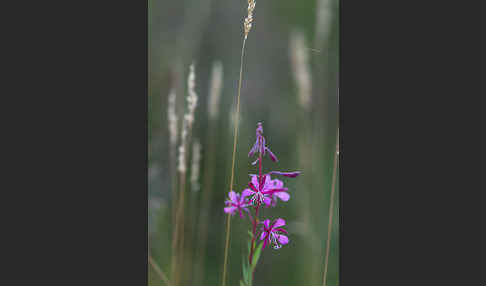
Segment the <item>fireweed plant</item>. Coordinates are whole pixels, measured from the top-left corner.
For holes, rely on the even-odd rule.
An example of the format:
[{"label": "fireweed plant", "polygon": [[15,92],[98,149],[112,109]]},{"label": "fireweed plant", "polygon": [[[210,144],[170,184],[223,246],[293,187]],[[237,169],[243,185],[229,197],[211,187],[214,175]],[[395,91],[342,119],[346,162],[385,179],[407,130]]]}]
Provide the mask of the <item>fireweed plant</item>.
[{"label": "fireweed plant", "polygon": [[[272,220],[267,218],[261,221],[259,217],[259,211],[261,207],[271,208],[276,206],[279,200],[286,202],[290,199],[288,188],[284,187],[284,183],[278,179],[272,179],[270,175],[276,175],[291,178],[297,177],[301,172],[290,172],[271,171],[267,173],[263,173],[263,158],[267,153],[272,161],[277,162],[278,160],[276,156],[266,145],[262,124],[258,122],[256,132],[256,141],[247,156],[252,157],[258,153],[257,159],[251,165],[257,165],[257,170],[258,174],[250,174],[250,181],[247,188],[243,190],[241,194],[237,193],[232,190],[228,195],[229,199],[225,201],[224,212],[231,215],[238,214],[238,217],[242,219],[248,218],[251,224],[251,229],[248,247],[249,254],[247,259],[243,258],[243,278],[240,282],[240,285],[251,286],[254,272],[260,256],[261,251],[268,245],[273,245],[273,249],[279,249],[284,245],[289,243],[288,233],[283,227],[286,223],[283,218],[279,218]],[[255,245],[257,238],[260,242],[258,246]]]}]

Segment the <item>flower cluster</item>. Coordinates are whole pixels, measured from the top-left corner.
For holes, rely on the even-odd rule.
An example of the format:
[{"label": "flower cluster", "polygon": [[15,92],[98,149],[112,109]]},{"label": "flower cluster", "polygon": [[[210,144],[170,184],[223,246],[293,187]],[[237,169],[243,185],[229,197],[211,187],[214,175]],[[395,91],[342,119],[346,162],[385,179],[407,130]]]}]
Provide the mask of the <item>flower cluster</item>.
[{"label": "flower cluster", "polygon": [[281,233],[289,234],[286,230],[280,227],[285,225],[285,219],[279,218],[270,224],[270,220],[266,219],[263,223],[262,231],[260,239],[264,241],[263,249],[269,241],[275,245],[274,248],[277,249],[281,248],[281,244],[287,244],[289,240],[287,236]]},{"label": "flower cluster", "polygon": [[238,212],[241,218],[244,218],[243,213],[243,211],[247,212],[249,215],[249,211],[247,207],[249,206],[248,201],[245,194],[240,195],[240,194],[233,192],[235,191],[230,191],[229,195],[229,199],[224,203],[228,206],[224,208],[225,212],[230,214],[233,215],[237,212]]},{"label": "flower cluster", "polygon": [[[247,188],[242,191],[241,195],[232,191],[229,194],[229,199],[225,202],[226,206],[223,212],[233,215],[238,213],[240,218],[244,218],[245,212],[252,223],[253,227],[253,239],[251,243],[250,261],[252,258],[252,254],[254,247],[255,239],[257,237],[257,225],[261,223],[260,233],[259,237],[263,244],[263,249],[268,244],[273,244],[275,249],[279,249],[283,245],[288,244],[289,240],[287,236],[287,231],[281,227],[285,225],[285,219],[279,218],[274,220],[266,219],[260,222],[258,215],[260,207],[264,206],[268,208],[275,207],[279,201],[287,202],[290,198],[289,190],[284,186],[284,182],[276,178],[272,179],[271,175],[276,175],[291,178],[296,178],[301,172],[289,172],[271,171],[263,174],[263,158],[267,153],[272,161],[277,162],[278,160],[274,153],[270,150],[263,135],[263,128],[261,123],[258,122],[256,132],[256,141],[248,154],[249,157],[259,154],[257,158],[251,165],[258,165],[258,174],[250,174],[250,181]],[[251,209],[254,209],[254,216],[251,215]]]}]

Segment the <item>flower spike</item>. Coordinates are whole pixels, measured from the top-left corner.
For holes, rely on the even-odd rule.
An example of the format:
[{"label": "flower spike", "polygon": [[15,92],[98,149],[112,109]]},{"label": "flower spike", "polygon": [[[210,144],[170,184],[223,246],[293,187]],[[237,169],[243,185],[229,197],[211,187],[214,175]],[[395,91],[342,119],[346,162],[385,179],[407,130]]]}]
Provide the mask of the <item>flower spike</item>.
[{"label": "flower spike", "polygon": [[[263,135],[263,129],[262,124],[260,121],[257,125],[256,134],[256,141],[250,150],[248,154],[248,157],[252,157],[254,155],[258,152],[259,153],[263,156],[268,152],[269,155],[272,161],[277,162],[278,160],[276,156],[266,145],[266,141]],[[258,160],[258,158],[256,161],[251,164],[255,165]]]},{"label": "flower spike", "polygon": [[[251,165],[257,165],[257,174],[250,174],[250,180],[247,187],[242,191],[241,195],[231,191],[229,194],[229,198],[226,202],[225,212],[233,215],[238,212],[242,219],[245,212],[246,212],[252,224],[252,229],[250,234],[249,251],[248,261],[245,261],[245,267],[251,267],[248,265],[256,265],[260,256],[260,250],[265,248],[268,244],[272,245],[274,249],[279,249],[284,245],[289,244],[288,232],[282,227],[287,223],[284,219],[278,218],[273,221],[266,219],[261,221],[259,217],[259,212],[260,208],[264,207],[268,208],[276,206],[279,200],[285,202],[290,199],[289,189],[285,187],[283,181],[272,177],[276,175],[288,178],[294,178],[300,175],[300,171],[285,172],[279,171],[272,171],[265,173],[263,167],[263,157],[267,153],[272,161],[278,162],[277,156],[266,145],[266,140],[263,134],[263,127],[261,122],[258,122],[256,130],[256,139],[247,156],[251,157],[257,155],[257,159]],[[242,284],[248,285],[252,278],[248,275],[253,273],[247,270]],[[257,248],[256,243],[258,239],[263,242],[259,246],[263,248]],[[264,224],[261,228],[258,225]],[[250,212],[253,208],[254,213]]]}]

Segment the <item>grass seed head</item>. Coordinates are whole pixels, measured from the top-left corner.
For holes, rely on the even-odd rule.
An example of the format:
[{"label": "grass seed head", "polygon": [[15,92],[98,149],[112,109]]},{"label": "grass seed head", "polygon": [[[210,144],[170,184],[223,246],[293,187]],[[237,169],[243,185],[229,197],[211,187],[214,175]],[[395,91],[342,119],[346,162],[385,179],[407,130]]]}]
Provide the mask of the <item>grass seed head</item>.
[{"label": "grass seed head", "polygon": [[245,39],[246,39],[251,29],[253,20],[253,12],[255,8],[256,2],[257,1],[252,0],[248,0],[248,15],[245,19],[244,21],[244,25]]}]

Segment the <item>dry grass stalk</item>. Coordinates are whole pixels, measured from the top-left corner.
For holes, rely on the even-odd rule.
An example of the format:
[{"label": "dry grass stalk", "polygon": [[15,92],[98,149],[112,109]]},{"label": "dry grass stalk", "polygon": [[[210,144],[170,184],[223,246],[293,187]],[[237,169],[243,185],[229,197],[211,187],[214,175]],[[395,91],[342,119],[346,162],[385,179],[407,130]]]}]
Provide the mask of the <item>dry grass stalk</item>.
[{"label": "dry grass stalk", "polygon": [[[173,205],[177,205],[176,196],[176,184],[177,176],[176,172],[177,144],[177,137],[178,133],[177,124],[178,119],[176,113],[176,95],[175,88],[172,88],[169,93],[168,100],[167,118],[168,122],[169,144],[169,158],[170,160],[169,165],[171,184],[171,194]],[[175,216],[175,206],[172,209],[171,219],[174,226]]]},{"label": "dry grass stalk", "polygon": [[198,97],[195,91],[195,72],[194,63],[190,66],[190,70],[187,83],[188,85],[188,95],[186,99],[187,100],[188,110],[183,119],[181,138],[181,143],[179,147],[179,160],[178,164],[179,178],[179,195],[176,213],[175,225],[175,229],[173,233],[172,248],[173,253],[172,258],[172,280],[175,286],[179,285],[180,273],[181,268],[183,265],[184,225],[184,219],[185,189],[187,165],[186,158],[187,147],[190,142],[190,137],[195,117],[195,110],[197,106]]},{"label": "dry grass stalk", "polygon": [[339,128],[337,132],[336,146],[336,150],[334,156],[333,171],[332,178],[331,195],[330,199],[329,218],[327,236],[326,250],[325,257],[323,276],[323,286],[326,286],[327,280],[327,276],[328,264],[330,248],[331,232],[333,219],[334,199],[335,189],[337,174],[337,166],[339,154]]},{"label": "dry grass stalk", "polygon": [[[244,24],[244,37],[241,52],[240,65],[240,69],[238,87],[237,101],[235,118],[234,127],[234,139],[232,160],[232,164],[230,184],[229,191],[233,190],[234,174],[235,159],[237,142],[238,129],[239,117],[240,103],[241,85],[242,81],[243,65],[245,46],[247,37],[251,29],[253,20],[253,12],[255,8],[256,2],[253,0],[248,0],[248,15],[245,19]],[[226,223],[226,237],[225,241],[224,262],[223,267],[222,286],[226,286],[226,277],[228,257],[229,242],[231,225],[230,215],[228,213]]]},{"label": "dry grass stalk", "polygon": [[190,67],[190,70],[187,83],[188,87],[188,92],[189,94],[187,98],[188,109],[188,113],[184,116],[184,119],[187,120],[189,126],[188,127],[189,129],[192,128],[195,116],[195,110],[197,105],[198,97],[195,91],[195,66],[193,62]]},{"label": "dry grass stalk", "polygon": [[186,167],[186,145],[188,130],[188,124],[187,120],[184,119],[183,121],[181,135],[181,143],[178,149],[179,153],[178,160],[178,172],[181,173],[186,173],[187,168]]}]

